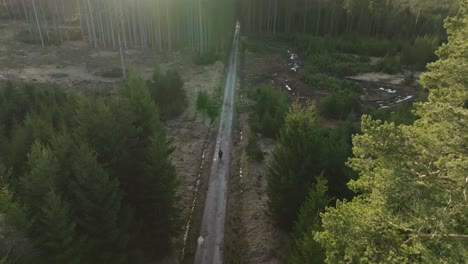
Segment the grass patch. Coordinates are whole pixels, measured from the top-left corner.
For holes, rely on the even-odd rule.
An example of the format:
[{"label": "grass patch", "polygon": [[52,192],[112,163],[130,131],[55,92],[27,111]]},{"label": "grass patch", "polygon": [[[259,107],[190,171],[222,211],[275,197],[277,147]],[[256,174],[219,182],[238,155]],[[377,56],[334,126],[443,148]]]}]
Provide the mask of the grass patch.
[{"label": "grass patch", "polygon": [[[42,32],[43,39],[44,41],[44,45],[54,45],[58,46],[63,42],[67,40],[74,41],[82,39],[81,31],[78,29],[68,29],[61,32],[54,30],[50,30],[48,34],[46,32]],[[36,45],[41,45],[41,41],[39,32],[33,31],[25,30],[16,34],[16,40],[23,43],[27,44]]]},{"label": "grass patch", "polygon": [[214,52],[207,52],[209,53],[199,54],[195,55],[193,58],[193,63],[197,65],[211,65],[213,64],[220,59],[220,55]]}]

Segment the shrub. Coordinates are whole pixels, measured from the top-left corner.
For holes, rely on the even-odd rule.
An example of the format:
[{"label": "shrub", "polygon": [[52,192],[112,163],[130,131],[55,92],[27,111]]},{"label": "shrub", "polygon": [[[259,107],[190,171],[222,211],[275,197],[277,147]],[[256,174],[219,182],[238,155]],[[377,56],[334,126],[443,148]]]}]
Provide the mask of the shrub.
[{"label": "shrub", "polygon": [[205,114],[210,118],[212,122],[215,120],[218,115],[219,106],[216,99],[214,97],[210,97],[210,95],[205,91],[199,91],[197,94],[196,106],[198,111]]},{"label": "shrub", "polygon": [[335,78],[337,77],[329,76],[324,74],[316,73],[310,73],[306,71],[302,77],[305,81],[307,83],[312,86],[332,92],[332,91],[341,90],[358,94],[362,93],[362,89],[359,85],[354,82],[346,80]]},{"label": "shrub", "polygon": [[417,37],[413,44],[407,44],[403,47],[401,59],[403,64],[414,67],[414,68],[422,70],[425,69],[426,64],[430,62],[435,61],[437,57],[436,58],[435,52],[439,45],[439,41],[437,37],[429,36],[425,36],[423,37]]},{"label": "shrub", "polygon": [[[19,32],[16,36],[17,40],[26,44],[36,45],[37,44],[41,44],[41,41],[39,32],[34,32],[27,30]],[[44,32],[42,33],[44,44],[45,45],[60,45],[62,42],[60,38],[60,34],[56,31],[49,31],[48,38],[47,36]]]},{"label": "shrub", "polygon": [[309,67],[307,69],[310,71],[330,74],[338,76],[346,76],[355,75],[361,72],[365,72],[371,69],[370,63],[369,65],[370,60],[366,59],[362,59],[361,57],[347,54],[339,53],[335,53],[323,52],[321,53],[315,53],[310,55],[307,59]]},{"label": "shrub", "polygon": [[341,90],[334,91],[328,96],[319,104],[319,108],[320,114],[328,118],[338,119],[342,119],[346,118],[349,113],[355,113],[361,111],[361,104],[360,99],[358,94]]},{"label": "shrub", "polygon": [[375,67],[376,70],[390,74],[395,74],[401,72],[402,68],[401,66],[400,59],[398,56],[386,56],[377,63]]},{"label": "shrub", "polygon": [[181,114],[184,110],[187,105],[187,98],[186,93],[184,89],[184,83],[180,75],[177,71],[173,70],[167,71],[165,75],[161,74],[157,68],[153,75],[153,79],[147,83],[153,99],[156,103],[159,109],[161,118],[165,119],[169,119],[177,116]]},{"label": "shrub", "polygon": [[213,52],[207,52],[209,53],[198,54],[194,56],[193,61],[196,65],[209,65],[214,64],[218,59],[219,61],[219,56],[217,53]]},{"label": "shrub", "polygon": [[246,147],[246,152],[249,158],[250,158],[256,161],[257,162],[262,162],[264,159],[264,155],[258,143],[257,136],[256,138],[255,134],[253,134],[249,137],[248,142],[248,143]]},{"label": "shrub", "polygon": [[288,111],[289,103],[287,95],[280,91],[274,90],[268,86],[263,86],[265,87],[260,87],[257,91],[255,98],[256,101],[255,110],[253,114],[252,123],[252,127],[254,131],[262,134],[267,137],[274,138],[278,135],[279,131],[282,126],[284,122],[284,117],[287,111]]}]

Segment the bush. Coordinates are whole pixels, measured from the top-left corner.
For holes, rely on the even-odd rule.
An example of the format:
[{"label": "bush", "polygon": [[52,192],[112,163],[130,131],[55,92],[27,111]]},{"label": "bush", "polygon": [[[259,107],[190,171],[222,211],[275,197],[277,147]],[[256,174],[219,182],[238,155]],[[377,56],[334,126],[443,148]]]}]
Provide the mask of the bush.
[{"label": "bush", "polygon": [[159,109],[161,118],[164,119],[168,119],[173,118],[179,115],[183,112],[187,105],[187,98],[186,93],[184,89],[184,83],[180,75],[177,71],[173,70],[168,70],[164,76],[159,71],[159,69],[156,69],[153,75],[153,80],[148,82],[148,87],[150,90],[153,99],[156,103]]},{"label": "bush", "polygon": [[370,61],[369,59],[364,59],[358,56],[334,52],[335,53],[325,52],[320,53],[314,53],[307,57],[308,65],[310,66],[306,69],[313,72],[325,73],[342,77],[347,76],[355,75],[359,73],[364,72],[371,70]]},{"label": "bush", "polygon": [[375,67],[376,70],[390,74],[395,74],[401,72],[402,68],[401,66],[400,59],[398,56],[386,56],[377,63]]},{"label": "bush", "polygon": [[316,37],[305,35],[299,35],[294,38],[295,44],[299,49],[303,55],[307,56],[311,54],[321,53],[326,51],[329,52],[339,52],[360,55],[382,57],[388,54],[391,55],[396,55],[401,50],[403,43],[401,40],[392,40],[375,38],[358,36],[353,35],[329,38],[327,37]]},{"label": "bush", "polygon": [[[28,44],[34,45],[41,44],[41,41],[39,32],[34,32],[26,30],[22,31],[16,35],[16,39],[21,42]],[[60,38],[60,34],[56,31],[49,31],[49,37],[47,37],[46,33],[42,32],[43,39],[44,41],[44,45],[60,45],[62,42]]]},{"label": "bush", "polygon": [[317,73],[311,73],[306,70],[302,77],[305,81],[307,83],[312,86],[332,92],[333,91],[341,90],[354,93],[360,94],[362,93],[362,89],[359,85],[354,82],[346,80],[341,79],[323,74]]},{"label": "bush", "polygon": [[246,152],[249,158],[254,160],[257,162],[262,162],[264,159],[264,155],[258,143],[257,137],[253,134],[249,137],[248,142],[248,143],[246,147]]},{"label": "bush", "polygon": [[417,37],[415,41],[412,45],[407,43],[403,48],[401,58],[403,64],[406,65],[411,66],[417,69],[424,70],[427,63],[437,60],[435,53],[439,45],[439,41],[437,37],[431,36],[425,36],[423,37]]},{"label": "bush", "polygon": [[341,90],[336,90],[338,91],[334,91],[322,101],[319,105],[319,110],[321,115],[328,118],[339,119],[343,119],[347,117],[349,113],[357,113],[361,111],[361,104],[360,99],[358,94]]},{"label": "bush", "polygon": [[205,114],[210,118],[212,122],[215,120],[218,115],[219,106],[216,99],[212,97],[205,91],[199,91],[197,94],[196,106],[198,111]]},{"label": "bush", "polygon": [[213,64],[217,61],[219,60],[219,55],[213,52],[207,52],[209,53],[198,54],[194,56],[193,61],[196,65],[209,65]]},{"label": "bush", "polygon": [[264,136],[272,138],[275,138],[278,134],[284,122],[284,117],[289,107],[289,103],[287,95],[280,91],[274,90],[268,86],[263,86],[265,87],[260,87],[257,91],[255,98],[256,101],[255,110],[253,114],[252,123],[252,127],[254,131],[260,133]]}]

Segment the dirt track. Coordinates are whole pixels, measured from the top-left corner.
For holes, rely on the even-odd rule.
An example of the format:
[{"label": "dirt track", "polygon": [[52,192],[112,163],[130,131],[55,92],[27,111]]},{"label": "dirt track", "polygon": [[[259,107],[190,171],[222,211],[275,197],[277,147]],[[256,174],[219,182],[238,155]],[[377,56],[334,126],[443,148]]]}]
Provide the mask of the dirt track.
[{"label": "dirt track", "polygon": [[[234,106],[234,94],[236,86],[239,39],[240,25],[237,25],[234,37],[225,88],[222,112],[220,118],[220,125],[217,140],[216,149],[212,164],[210,175],[209,184],[202,221],[200,236],[198,239],[198,245],[194,263],[205,264],[210,264],[212,263],[219,264],[223,263],[224,239],[224,232],[226,212],[227,194],[227,185],[230,167],[230,157],[232,125]],[[218,159],[218,151],[220,148],[224,153],[222,159]]]}]

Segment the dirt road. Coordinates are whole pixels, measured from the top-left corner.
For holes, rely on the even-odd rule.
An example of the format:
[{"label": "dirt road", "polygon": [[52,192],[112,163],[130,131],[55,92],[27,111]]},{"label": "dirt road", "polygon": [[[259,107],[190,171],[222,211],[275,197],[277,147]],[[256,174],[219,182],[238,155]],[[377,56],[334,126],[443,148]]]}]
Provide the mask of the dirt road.
[{"label": "dirt road", "polygon": [[[220,124],[216,144],[216,150],[213,158],[203,216],[195,259],[195,264],[223,264],[224,232],[226,211],[227,191],[227,184],[229,175],[230,163],[230,156],[232,125],[234,106],[234,95],[236,86],[237,70],[237,62],[238,54],[240,25],[237,23],[233,41],[232,49],[228,66],[227,77],[225,87],[222,111],[220,117]],[[224,154],[220,160],[217,154],[220,148]]]}]

